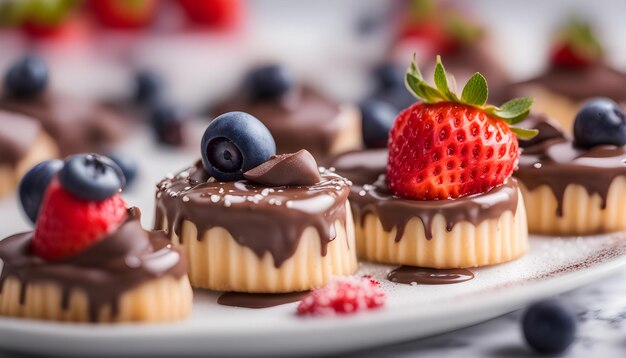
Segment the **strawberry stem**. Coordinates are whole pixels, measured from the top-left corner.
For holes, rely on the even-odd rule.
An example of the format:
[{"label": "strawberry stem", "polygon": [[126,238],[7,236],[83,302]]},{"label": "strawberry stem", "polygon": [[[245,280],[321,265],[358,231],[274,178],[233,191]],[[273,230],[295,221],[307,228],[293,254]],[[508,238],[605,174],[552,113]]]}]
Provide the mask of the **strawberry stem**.
[{"label": "strawberry stem", "polygon": [[[434,80],[436,88],[429,85],[424,79],[417,65],[415,55],[408,69],[405,78],[405,82],[408,90],[417,98],[426,103],[448,102],[465,104],[480,109],[493,116],[504,121],[509,125],[517,124],[527,117],[534,100],[529,97],[516,98],[505,103],[498,107],[487,104],[488,96],[488,87],[487,82],[483,75],[477,72],[468,81],[464,87],[460,99],[450,88],[446,72],[441,60],[441,56],[437,56],[436,66],[434,72]],[[518,138],[525,139],[529,139],[538,134],[538,130],[530,129],[511,128]]]}]

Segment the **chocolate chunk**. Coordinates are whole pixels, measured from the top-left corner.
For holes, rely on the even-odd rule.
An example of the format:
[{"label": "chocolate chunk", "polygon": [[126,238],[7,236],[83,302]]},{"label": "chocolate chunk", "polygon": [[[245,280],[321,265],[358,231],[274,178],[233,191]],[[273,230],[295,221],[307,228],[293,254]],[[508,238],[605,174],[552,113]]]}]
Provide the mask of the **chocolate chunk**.
[{"label": "chocolate chunk", "polygon": [[531,139],[527,140],[520,140],[519,143],[520,147],[527,148],[552,139],[570,139],[568,134],[560,126],[556,121],[543,114],[531,113],[525,120],[519,123],[516,127],[528,129],[537,129],[540,133]]},{"label": "chocolate chunk", "polygon": [[310,153],[306,150],[301,150],[295,153],[285,154],[273,156],[266,162],[244,173],[244,177],[249,181],[269,186],[299,186],[312,185],[321,181],[321,179],[316,161]]}]

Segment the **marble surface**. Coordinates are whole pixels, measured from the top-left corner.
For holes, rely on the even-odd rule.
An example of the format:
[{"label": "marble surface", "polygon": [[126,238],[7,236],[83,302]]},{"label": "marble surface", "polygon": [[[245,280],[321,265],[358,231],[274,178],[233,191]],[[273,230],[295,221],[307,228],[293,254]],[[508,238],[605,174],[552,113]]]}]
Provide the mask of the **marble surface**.
[{"label": "marble surface", "polygon": [[[624,357],[626,350],[626,279],[626,270],[616,275],[593,284],[562,295],[559,298],[573,307],[577,314],[579,324],[575,342],[561,357],[583,358],[594,357]],[[380,357],[462,357],[466,358],[479,357],[485,358],[532,357],[541,356],[534,353],[526,344],[522,335],[520,323],[523,311],[517,311],[478,325],[430,338],[350,354],[351,357],[365,357],[369,358]]]}]

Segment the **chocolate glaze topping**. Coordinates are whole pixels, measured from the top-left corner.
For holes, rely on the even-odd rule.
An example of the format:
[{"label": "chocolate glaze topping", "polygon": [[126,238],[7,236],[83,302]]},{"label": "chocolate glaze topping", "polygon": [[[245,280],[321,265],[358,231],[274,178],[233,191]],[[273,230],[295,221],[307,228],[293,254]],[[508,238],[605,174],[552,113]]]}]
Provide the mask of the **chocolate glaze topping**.
[{"label": "chocolate glaze topping", "polygon": [[131,215],[129,219],[110,235],[76,256],[60,261],[45,261],[34,254],[30,248],[33,232],[15,235],[0,241],[0,258],[4,262],[0,278],[0,291],[4,285],[5,280],[10,277],[18,279],[22,285],[20,297],[21,303],[25,300],[26,286],[31,283],[42,283],[47,282],[59,285],[62,291],[62,308],[67,309],[72,292],[77,289],[83,291],[89,299],[89,312],[91,321],[97,321],[100,310],[103,306],[110,304],[114,315],[118,312],[118,303],[121,295],[147,281],[168,275],[180,278],[186,274],[187,270],[186,262],[180,250],[172,247],[164,231],[148,232],[143,230],[137,217]]},{"label": "chocolate glaze topping", "polygon": [[268,161],[248,171],[243,174],[246,179],[252,182],[273,187],[278,186],[297,186],[312,185],[321,181],[321,178],[316,161],[308,151],[301,150],[295,153],[285,154],[272,156]]},{"label": "chocolate glaze topping", "polygon": [[367,149],[347,152],[336,156],[327,162],[328,168],[335,168],[336,173],[345,177],[352,181],[354,184],[361,185],[375,182],[382,173],[385,173],[388,159],[388,153],[387,149]]},{"label": "chocolate glaze topping", "polygon": [[586,67],[580,68],[572,68],[550,67],[547,72],[536,78],[520,83],[515,86],[515,92],[519,93],[524,92],[524,87],[533,86],[537,85],[576,101],[584,100],[593,97],[607,97],[619,102],[620,101],[626,100],[626,74],[612,68],[606,64],[602,63],[597,63]]},{"label": "chocolate glaze topping", "polygon": [[518,171],[514,174],[530,191],[542,185],[549,186],[557,199],[557,212],[558,216],[563,216],[563,200],[566,188],[571,184],[577,184],[583,186],[587,191],[589,195],[598,194],[602,200],[602,208],[605,209],[609,188],[614,179],[619,176],[626,176],[626,148],[612,145],[597,146],[590,149],[579,148],[571,141],[556,138],[546,141],[525,149],[520,157]]},{"label": "chocolate glaze topping", "polygon": [[447,222],[446,228],[450,232],[458,222],[466,221],[476,225],[488,219],[497,218],[505,211],[516,212],[518,197],[518,185],[514,179],[510,179],[505,183],[485,193],[477,195],[451,200],[438,200],[432,201],[410,200],[398,197],[389,192],[383,174],[373,185],[353,186],[351,190],[350,199],[355,217],[360,219],[363,226],[366,214],[373,213],[378,217],[382,224],[384,230],[388,232],[397,227],[396,242],[402,238],[406,224],[413,218],[418,217],[424,225],[426,238],[430,240],[433,236],[432,229],[432,221],[437,214],[441,214]]},{"label": "chocolate glaze topping", "polygon": [[293,88],[288,94],[281,98],[273,100],[253,100],[240,95],[218,106],[211,111],[216,115],[235,110],[247,112],[256,117],[264,123],[274,137],[277,145],[277,153],[293,153],[303,148],[307,150],[317,158],[321,158],[327,156],[343,124],[339,118],[340,106],[309,87]]},{"label": "chocolate glaze topping", "polygon": [[198,232],[197,240],[202,240],[206,231],[214,227],[224,227],[239,244],[249,248],[260,258],[266,253],[272,254],[276,268],[294,254],[304,231],[307,227],[315,227],[320,237],[322,250],[321,255],[326,255],[327,244],[336,237],[334,223],[338,220],[345,224],[345,204],[349,194],[350,181],[326,170],[321,175],[321,181],[311,186],[291,186],[269,187],[245,181],[229,182],[216,182],[207,174],[199,160],[195,165],[167,179],[162,180],[157,186],[156,203],[156,227],[161,228],[166,219],[168,232],[175,232],[180,239],[184,219],[196,224]]},{"label": "chocolate glaze topping", "polygon": [[308,293],[308,292],[297,292],[278,294],[249,293],[227,292],[219,296],[217,303],[221,305],[227,306],[247,308],[257,309],[273,307],[299,301],[305,297]]},{"label": "chocolate glaze topping", "polygon": [[453,284],[468,281],[475,277],[474,273],[466,269],[440,269],[426,268],[407,266],[401,266],[389,272],[387,279],[395,283],[408,284],[436,285],[447,284]]},{"label": "chocolate glaze topping", "polygon": [[41,126],[37,121],[31,118],[18,114],[4,111],[0,111],[0,165],[4,164],[15,165],[26,155],[37,140],[41,132]]},{"label": "chocolate glaze topping", "polygon": [[101,152],[106,151],[112,143],[120,139],[128,130],[126,121],[107,108],[88,101],[76,99],[49,93],[34,98],[24,99],[4,96],[0,96],[0,109],[23,114],[34,118],[41,122],[43,127],[57,143],[63,156],[87,151]]}]

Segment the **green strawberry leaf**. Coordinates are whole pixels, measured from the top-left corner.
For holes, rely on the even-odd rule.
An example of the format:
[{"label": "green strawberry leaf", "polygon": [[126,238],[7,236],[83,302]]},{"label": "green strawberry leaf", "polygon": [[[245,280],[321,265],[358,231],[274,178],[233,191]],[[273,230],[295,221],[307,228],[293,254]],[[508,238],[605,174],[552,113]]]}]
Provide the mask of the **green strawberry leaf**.
[{"label": "green strawberry leaf", "polygon": [[536,129],[526,129],[514,127],[510,127],[511,130],[518,138],[523,139],[527,139],[525,140],[531,139],[537,135],[538,135],[539,131]]},{"label": "green strawberry leaf", "polygon": [[507,119],[515,119],[519,117],[526,112],[529,112],[532,105],[535,99],[528,97],[523,97],[511,100],[503,104],[498,108],[496,108],[493,112],[494,115],[500,118]]},{"label": "green strawberry leaf", "polygon": [[[415,54],[413,60],[406,72],[405,83],[408,90],[416,97],[424,102],[429,104],[443,102],[459,103],[474,107],[511,125],[521,122],[530,113],[530,109],[533,103],[533,99],[528,97],[514,99],[509,101],[498,107],[487,104],[488,96],[488,86],[485,78],[479,73],[475,73],[466,84],[463,89],[460,99],[451,89],[446,72],[440,57],[438,55],[434,75],[434,80],[436,88],[429,85],[424,79],[416,63]],[[511,128],[516,135],[521,138],[530,138],[537,134],[537,130],[529,130],[517,128]],[[454,77],[450,76],[451,81],[454,86]]]},{"label": "green strawberry leaf", "polygon": [[488,86],[486,80],[483,75],[477,72],[470,78],[464,87],[462,92],[461,99],[462,102],[468,104],[479,107],[483,106],[486,104],[488,97]]},{"label": "green strawberry leaf", "polygon": [[434,81],[436,86],[443,98],[451,102],[457,102],[459,101],[456,95],[450,90],[444,66],[443,65],[440,57],[438,54],[436,65],[434,72]]}]

